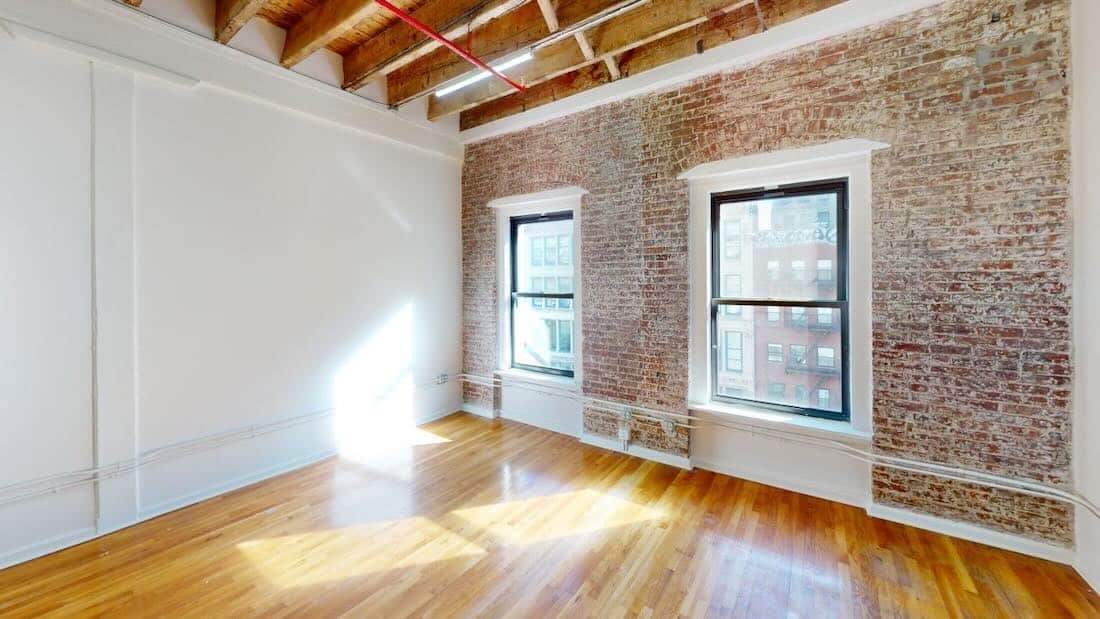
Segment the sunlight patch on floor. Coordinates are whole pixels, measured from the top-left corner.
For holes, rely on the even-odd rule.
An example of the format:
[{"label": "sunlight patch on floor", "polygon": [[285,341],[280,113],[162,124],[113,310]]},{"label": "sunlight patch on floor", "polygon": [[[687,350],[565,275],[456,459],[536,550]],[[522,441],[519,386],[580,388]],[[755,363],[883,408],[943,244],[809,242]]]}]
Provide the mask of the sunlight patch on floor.
[{"label": "sunlight patch on floor", "polygon": [[423,517],[413,517],[400,520],[346,528],[311,532],[243,542],[236,547],[268,581],[282,589],[306,586],[349,579],[397,569],[421,567],[441,561],[482,556],[487,552],[475,544]]},{"label": "sunlight patch on floor", "polygon": [[451,514],[478,526],[503,541],[514,544],[531,544],[659,519],[665,516],[664,512],[643,506],[589,488],[565,493],[457,510]]}]

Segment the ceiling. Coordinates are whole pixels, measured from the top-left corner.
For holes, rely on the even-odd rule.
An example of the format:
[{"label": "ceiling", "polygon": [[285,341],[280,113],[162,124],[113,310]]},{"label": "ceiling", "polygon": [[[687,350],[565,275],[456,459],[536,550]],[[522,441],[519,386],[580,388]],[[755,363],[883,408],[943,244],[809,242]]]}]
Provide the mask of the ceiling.
[{"label": "ceiling", "polygon": [[[469,129],[550,103],[765,30],[841,3],[845,0],[389,0],[392,4],[478,59],[495,66],[510,62],[512,67],[500,70],[520,88],[491,76],[449,92],[438,92],[482,73],[471,62],[414,27],[375,0],[202,0],[214,4],[215,39],[226,45],[251,19],[263,19],[287,31],[280,62],[289,69],[325,47],[343,58],[343,88],[353,92],[372,82],[384,82],[385,102],[394,108],[427,97],[427,116],[430,121],[458,115],[461,129]],[[166,0],[123,0],[138,9]]]}]

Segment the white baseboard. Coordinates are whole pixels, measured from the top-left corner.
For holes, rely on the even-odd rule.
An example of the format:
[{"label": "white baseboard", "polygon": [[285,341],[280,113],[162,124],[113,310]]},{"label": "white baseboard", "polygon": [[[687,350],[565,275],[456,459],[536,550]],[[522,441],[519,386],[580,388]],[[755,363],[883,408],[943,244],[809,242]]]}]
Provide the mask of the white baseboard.
[{"label": "white baseboard", "polygon": [[496,416],[491,408],[482,405],[471,403],[466,403],[464,402],[461,407],[461,411],[489,419],[495,419]]},{"label": "white baseboard", "polygon": [[870,500],[870,487],[862,491],[855,489],[847,489],[832,487],[825,487],[809,484],[797,479],[764,472],[743,466],[718,463],[692,457],[692,464],[699,468],[785,490],[857,507],[864,508]]},{"label": "white baseboard", "polygon": [[628,444],[627,449],[623,450],[619,440],[583,432],[579,440],[585,444],[641,458],[666,464],[687,470],[692,470],[692,461],[688,457],[679,456],[632,444]]},{"label": "white baseboard", "polygon": [[59,550],[91,540],[99,535],[95,527],[86,527],[77,530],[17,548],[0,556],[0,569],[2,569],[39,557],[55,552]]},{"label": "white baseboard", "polygon": [[336,450],[327,449],[297,458],[242,476],[226,481],[186,495],[161,502],[139,511],[139,521],[150,519],[244,487],[318,462],[327,458],[337,455]]},{"label": "white baseboard", "polygon": [[872,503],[867,508],[868,514],[874,517],[994,547],[1069,565],[1074,565],[1075,553],[1073,549],[1059,546],[971,524],[915,512],[909,510]]}]

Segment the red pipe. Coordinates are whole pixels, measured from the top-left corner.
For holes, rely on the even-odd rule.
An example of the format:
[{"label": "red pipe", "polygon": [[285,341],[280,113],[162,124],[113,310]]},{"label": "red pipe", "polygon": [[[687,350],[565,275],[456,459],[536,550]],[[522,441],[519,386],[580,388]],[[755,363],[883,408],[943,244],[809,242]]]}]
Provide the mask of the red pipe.
[{"label": "red pipe", "polygon": [[481,60],[474,56],[410,14],[395,6],[387,0],[375,0],[375,2],[395,15],[416,29],[440,43],[462,58],[479,68],[489,72],[519,92],[525,92],[526,88],[497,71]]}]

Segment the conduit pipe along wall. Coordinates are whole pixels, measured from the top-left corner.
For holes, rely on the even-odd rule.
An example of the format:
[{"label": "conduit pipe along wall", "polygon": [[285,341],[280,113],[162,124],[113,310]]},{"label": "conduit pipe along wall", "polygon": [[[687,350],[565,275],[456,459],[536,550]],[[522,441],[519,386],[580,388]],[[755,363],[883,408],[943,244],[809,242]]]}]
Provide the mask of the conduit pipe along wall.
[{"label": "conduit pipe along wall", "polygon": [[[694,429],[709,426],[745,431],[782,441],[828,448],[869,464],[939,477],[945,479],[985,485],[990,487],[1054,500],[1079,506],[1100,521],[1100,507],[1079,493],[1048,485],[962,468],[879,454],[834,440],[795,435],[730,421],[719,421],[698,416],[691,416],[584,396],[573,391],[546,386],[536,386],[516,382],[507,387],[528,390],[546,395],[582,401],[586,406],[625,416],[660,422],[666,429],[673,426]],[[458,374],[459,380],[482,386],[500,387],[503,383],[499,378],[465,374]]]}]

